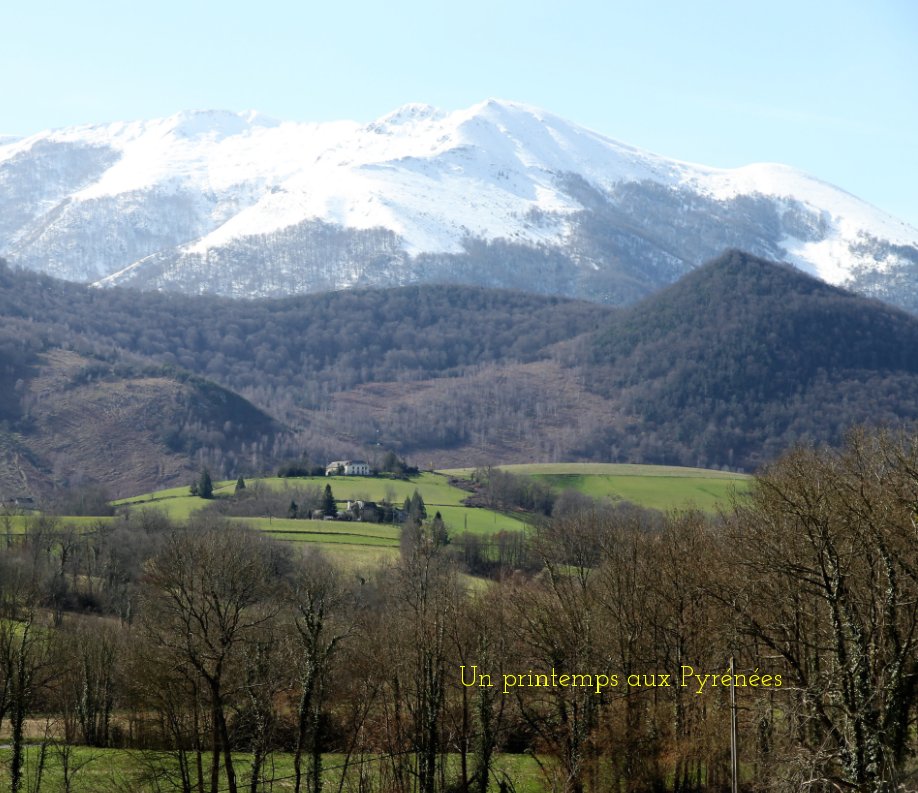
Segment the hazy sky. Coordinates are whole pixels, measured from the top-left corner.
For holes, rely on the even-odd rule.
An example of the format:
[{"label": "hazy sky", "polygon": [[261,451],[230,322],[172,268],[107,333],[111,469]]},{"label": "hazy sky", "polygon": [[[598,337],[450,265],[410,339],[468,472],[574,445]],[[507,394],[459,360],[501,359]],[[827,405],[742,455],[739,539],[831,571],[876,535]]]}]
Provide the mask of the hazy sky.
[{"label": "hazy sky", "polygon": [[424,102],[452,111],[494,96],[534,104],[621,141],[672,157],[726,168],[765,160],[790,164],[833,183],[918,226],[918,3],[911,0],[776,0],[753,4],[734,0],[624,1],[466,0],[456,3],[337,0],[319,5],[309,0],[262,0],[250,3],[203,0],[155,0],[151,2],[46,0],[41,3],[8,3],[0,12],[0,133],[20,135],[73,124],[165,116],[184,109],[256,109],[280,119],[369,121],[407,102]]}]

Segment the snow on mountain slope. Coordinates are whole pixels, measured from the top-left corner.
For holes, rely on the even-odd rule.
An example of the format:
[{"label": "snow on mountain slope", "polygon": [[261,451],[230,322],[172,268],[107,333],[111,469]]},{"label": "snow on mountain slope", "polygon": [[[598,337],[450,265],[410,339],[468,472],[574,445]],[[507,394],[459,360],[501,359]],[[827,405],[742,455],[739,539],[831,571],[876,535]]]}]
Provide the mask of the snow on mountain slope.
[{"label": "snow on mountain slope", "polygon": [[830,283],[842,285],[850,276],[851,257],[848,248],[865,234],[895,245],[918,246],[918,230],[842,190],[787,166],[779,164],[756,164],[731,170],[712,171],[704,182],[699,183],[699,188],[722,200],[742,195],[757,194],[778,198],[793,197],[821,216],[821,221],[836,232],[828,238],[815,243],[789,238],[785,240],[789,260]]},{"label": "snow on mountain slope", "polygon": [[[278,122],[255,113],[185,112],[163,119],[58,130],[0,144],[0,253],[13,262],[71,279],[233,294],[262,294],[423,280],[488,280],[504,285],[564,291],[619,303],[656,287],[725,247],[745,247],[757,254],[787,259],[826,280],[882,295],[885,278],[918,282],[918,231],[847,193],[785,166],[762,163],[728,171],[670,160],[615,141],[540,110],[513,102],[490,100],[465,110],[446,112],[424,105],[407,105],[370,124]],[[474,245],[494,256],[471,260]],[[510,260],[504,273],[494,245]]]}]

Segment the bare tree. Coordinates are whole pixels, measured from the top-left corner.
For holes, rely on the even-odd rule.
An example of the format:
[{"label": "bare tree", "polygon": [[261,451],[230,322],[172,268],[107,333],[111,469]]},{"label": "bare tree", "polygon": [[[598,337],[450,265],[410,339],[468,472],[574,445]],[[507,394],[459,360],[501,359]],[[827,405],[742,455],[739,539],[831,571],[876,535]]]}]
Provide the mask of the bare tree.
[{"label": "bare tree", "polygon": [[728,544],[729,558],[740,574],[721,585],[717,595],[736,612],[739,628],[783,663],[792,693],[785,719],[790,745],[807,749],[809,779],[802,780],[811,788],[838,786],[879,793],[898,789],[918,691],[918,561],[915,554],[916,508],[918,504],[918,440],[854,433],[843,452],[799,450],[786,456],[757,479],[750,507],[738,510]]},{"label": "bare tree", "polygon": [[415,777],[419,793],[431,793],[444,784],[445,767],[438,761],[441,756],[447,677],[454,669],[449,651],[448,630],[456,619],[461,597],[454,565],[442,545],[438,545],[425,527],[417,527],[413,542],[404,548],[401,562],[380,581],[381,599],[385,606],[374,614],[381,668],[386,670],[388,701],[384,703],[383,717],[386,746],[392,758],[393,785],[404,791],[410,790],[410,779]]},{"label": "bare tree", "polygon": [[58,707],[65,720],[65,737],[69,742],[80,740],[89,746],[102,747],[109,745],[111,719],[116,697],[119,657],[122,651],[123,633],[107,622],[93,619],[83,619],[72,624],[64,623],[58,633],[62,651],[62,678],[57,697]]},{"label": "bare tree", "polygon": [[[605,640],[596,574],[607,524],[593,515],[581,514],[573,518],[545,523],[534,537],[534,546],[545,568],[540,579],[522,584],[513,590],[511,601],[520,636],[520,668],[560,674],[578,674],[586,670],[605,673],[609,664],[604,655]],[[531,730],[560,762],[561,779],[552,781],[567,793],[582,793],[595,769],[596,754],[594,734],[603,700],[599,694],[586,687],[549,686],[542,689],[514,688],[517,704]]]},{"label": "bare tree", "polygon": [[55,659],[55,635],[41,622],[41,559],[35,560],[23,554],[15,558],[6,558],[0,574],[0,674],[2,678],[2,690],[0,694],[0,723],[6,713],[9,717],[11,730],[10,793],[19,793],[22,787],[25,758],[25,721],[43,691],[47,689],[57,674]]},{"label": "bare tree", "polygon": [[308,747],[310,754],[310,765],[307,789],[312,793],[322,793],[322,748],[321,717],[332,660],[340,642],[352,634],[355,628],[352,609],[353,602],[342,582],[340,573],[323,555],[312,552],[299,559],[294,565],[287,594],[287,602],[292,612],[294,636],[298,661],[300,694],[297,709],[297,729],[294,756],[295,792],[300,793],[303,774],[302,763],[304,752]]},{"label": "bare tree", "polygon": [[275,553],[262,535],[229,526],[172,534],[162,551],[146,565],[149,588],[144,615],[144,628],[155,644],[189,666],[199,677],[208,696],[212,720],[210,790],[215,793],[219,790],[219,765],[222,753],[228,793],[237,793],[237,781],[227,720],[228,695],[237,681],[231,679],[231,672],[243,648],[276,612],[276,604],[272,601],[277,575]]}]

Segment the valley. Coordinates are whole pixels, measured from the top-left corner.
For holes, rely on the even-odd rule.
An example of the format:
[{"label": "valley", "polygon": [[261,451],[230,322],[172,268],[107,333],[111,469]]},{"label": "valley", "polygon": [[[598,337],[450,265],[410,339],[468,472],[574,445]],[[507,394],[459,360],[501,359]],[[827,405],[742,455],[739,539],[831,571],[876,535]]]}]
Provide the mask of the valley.
[{"label": "valley", "polygon": [[0,125],[0,793],[918,793],[918,149],[915,145],[918,5],[907,3],[417,3],[18,3],[4,9]]}]

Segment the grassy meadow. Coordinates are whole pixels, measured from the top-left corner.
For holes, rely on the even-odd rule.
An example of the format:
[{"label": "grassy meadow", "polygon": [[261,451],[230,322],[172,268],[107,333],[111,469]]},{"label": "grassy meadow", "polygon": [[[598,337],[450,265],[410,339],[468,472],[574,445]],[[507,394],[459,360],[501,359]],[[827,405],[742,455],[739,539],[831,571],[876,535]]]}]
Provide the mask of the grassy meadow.
[{"label": "grassy meadow", "polygon": [[[726,507],[749,490],[749,476],[697,468],[620,464],[568,463],[564,464],[523,464],[500,466],[501,470],[517,475],[536,478],[548,484],[556,493],[571,489],[598,500],[625,501],[646,507],[664,510],[694,507],[711,513]],[[277,490],[330,486],[340,507],[348,500],[391,501],[399,505],[417,490],[423,498],[430,517],[439,511],[451,534],[471,533],[485,536],[506,530],[527,530],[524,517],[462,504],[470,493],[449,483],[450,477],[469,478],[474,469],[462,468],[422,473],[406,481],[382,477],[314,477],[249,479],[248,487],[257,485]],[[248,524],[282,541],[322,545],[333,557],[361,564],[395,556],[398,550],[400,529],[397,525],[266,516],[229,518],[234,522]],[[189,487],[183,486],[142,494],[112,502],[118,510],[158,509],[175,521],[184,521],[211,502],[189,494]],[[61,516],[59,522],[85,531],[119,519],[115,517],[85,517]],[[5,518],[0,533],[8,529],[15,534],[23,532],[35,515],[14,515]],[[214,482],[214,499],[232,497],[235,480]]]},{"label": "grassy meadow", "polygon": [[[527,524],[517,517],[482,508],[465,506],[461,503],[470,493],[450,484],[447,477],[439,473],[425,472],[407,481],[381,477],[309,477],[283,478],[271,477],[247,480],[247,487],[258,485],[281,491],[287,489],[331,486],[340,509],[347,500],[391,501],[400,505],[417,490],[420,494],[431,518],[439,511],[450,532],[456,535],[465,532],[486,535],[508,530],[517,531],[527,529]],[[398,549],[400,529],[399,525],[264,516],[231,518],[235,522],[246,523],[284,541],[318,543],[340,553],[344,550],[373,548],[394,550]],[[152,492],[114,502],[115,507],[133,509],[153,508],[161,510],[174,520],[186,520],[196,511],[206,506],[208,502],[190,494],[187,486]],[[235,480],[214,483],[214,499],[232,496],[235,486]]]},{"label": "grassy meadow", "polygon": [[[662,510],[695,508],[710,512],[729,507],[735,497],[741,497],[747,492],[751,478],[745,475],[700,468],[625,464],[577,463],[560,463],[556,464],[523,464],[498,466],[501,470],[515,475],[528,476],[544,481],[557,493],[571,489],[595,499],[608,499],[614,502],[626,501],[645,507]],[[471,476],[473,468],[445,469],[444,474],[463,477]]]},{"label": "grassy meadow", "polygon": [[[178,765],[174,754],[169,752],[71,746],[51,741],[46,748],[44,759],[40,758],[39,744],[28,746],[24,768],[24,791],[34,790],[39,782],[38,769],[41,764],[40,791],[69,791],[73,793],[161,793],[179,780]],[[389,764],[385,755],[354,755],[349,758],[341,753],[323,754],[323,782],[326,790],[335,791],[340,785],[346,790],[359,788],[361,774],[378,785],[382,768]],[[546,789],[545,774],[532,756],[501,754],[494,759],[491,789],[497,792],[501,779],[511,782],[516,793],[537,793]],[[294,774],[292,754],[277,752],[272,753],[260,789],[292,790]],[[234,752],[233,761],[237,771],[240,790],[248,790],[250,785],[251,756]],[[0,789],[8,789],[10,750],[6,744],[0,742]],[[450,754],[447,763],[452,772],[458,772],[459,756]],[[209,771],[210,755],[204,752],[205,773]],[[542,760],[549,772],[552,764],[547,757]]]}]

